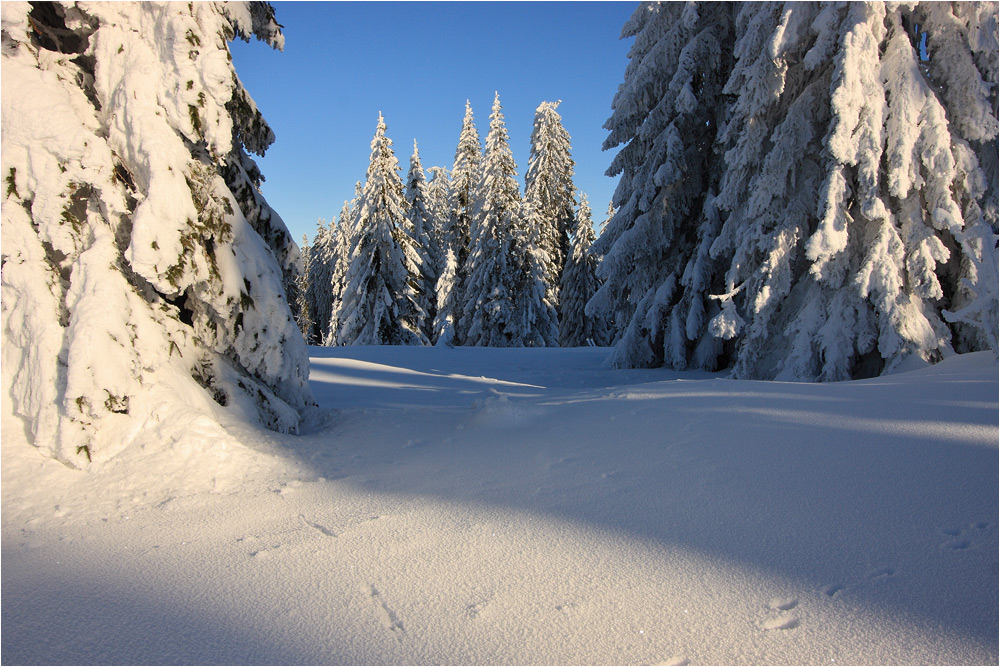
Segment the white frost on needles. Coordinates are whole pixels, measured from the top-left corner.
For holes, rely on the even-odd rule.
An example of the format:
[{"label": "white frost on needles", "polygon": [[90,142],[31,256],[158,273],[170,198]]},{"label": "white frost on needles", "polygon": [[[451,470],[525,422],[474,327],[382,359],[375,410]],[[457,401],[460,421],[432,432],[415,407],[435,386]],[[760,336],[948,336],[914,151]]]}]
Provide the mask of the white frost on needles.
[{"label": "white frost on needles", "polygon": [[[83,5],[4,3],[2,10],[3,283],[4,382],[38,446],[65,463],[78,466],[106,460],[136,441],[154,420],[206,417],[225,405],[278,431],[295,432],[300,410],[311,403],[306,348],[291,317],[283,286],[283,264],[297,255],[279,218],[241,185],[260,176],[247,174],[244,147],[261,153],[274,138],[233,71],[227,41],[254,34],[280,48],[283,42],[269,5],[106,3]],[[263,240],[247,218],[268,229]],[[175,392],[151,391],[157,384]]]}]

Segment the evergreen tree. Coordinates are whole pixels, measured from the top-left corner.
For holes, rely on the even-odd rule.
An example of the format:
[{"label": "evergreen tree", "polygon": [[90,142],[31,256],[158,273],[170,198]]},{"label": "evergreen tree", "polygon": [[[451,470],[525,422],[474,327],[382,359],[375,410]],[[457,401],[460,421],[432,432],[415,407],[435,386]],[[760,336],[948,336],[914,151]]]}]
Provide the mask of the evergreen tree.
[{"label": "evergreen tree", "polygon": [[455,315],[457,311],[457,299],[458,293],[456,289],[457,273],[457,261],[452,250],[447,248],[444,267],[436,284],[436,312],[434,320],[434,339],[435,345],[452,345],[454,341]]},{"label": "evergreen tree", "polygon": [[[620,340],[611,358],[617,366],[686,366],[689,347],[696,347],[700,365],[711,366],[717,355],[718,339],[704,331],[704,317],[714,315],[713,306],[701,295],[708,287],[705,263],[687,268],[690,258],[708,254],[703,237],[714,215],[710,204],[717,189],[719,157],[712,149],[719,118],[725,107],[722,89],[732,64],[731,7],[728,3],[708,4],[646,3],[640,5],[624,28],[623,37],[635,37],[624,81],[613,101],[614,112],[605,125],[610,132],[603,148],[625,145],[613,160],[608,175],[622,174],[613,201],[617,211],[595,244],[595,251],[604,257],[597,273],[603,283],[587,308],[597,316],[611,321]],[[683,280],[692,283],[691,295],[682,299],[678,286]]]},{"label": "evergreen tree", "polygon": [[570,137],[562,125],[561,117],[556,110],[561,101],[541,103],[536,110],[530,144],[530,154],[525,179],[525,201],[531,204],[539,218],[540,247],[549,257],[546,268],[546,280],[551,301],[557,302],[561,275],[569,250],[569,237],[574,224],[576,202],[574,195],[573,175],[575,164],[570,153]]},{"label": "evergreen tree", "polygon": [[581,199],[571,240],[571,245],[561,280],[561,293],[560,345],[564,347],[584,346],[588,344],[601,345],[606,344],[606,334],[603,330],[602,321],[586,314],[585,307],[596,291],[598,286],[596,271],[598,260],[590,249],[595,240],[591,210],[585,194]]},{"label": "evergreen tree", "polygon": [[[512,280],[514,269],[511,255],[516,219],[520,212],[521,200],[515,176],[516,168],[510,149],[498,94],[493,105],[478,190],[479,200],[471,225],[467,277],[463,289],[463,303],[458,330],[462,332],[462,344],[492,347],[508,347],[513,336],[510,327],[513,319],[512,296]],[[456,167],[453,171],[453,186],[458,183],[457,178],[463,175],[456,158]],[[470,185],[462,189],[470,193],[478,191]],[[466,119],[471,118],[468,105]]]},{"label": "evergreen tree", "polygon": [[553,344],[557,335],[550,303],[545,296],[544,268],[547,257],[539,247],[537,218],[530,207],[523,207],[516,178],[516,165],[513,160],[498,94],[492,108],[481,179],[477,189],[480,198],[472,226],[468,267],[468,278],[463,291],[464,302],[459,329],[464,335],[463,344],[494,347]]},{"label": "evergreen tree", "polygon": [[[996,93],[982,83],[996,80],[995,31],[996,5],[984,11],[960,3],[803,5],[684,6],[664,27],[654,28],[662,7],[642,6],[631,24],[637,29],[635,49],[657,54],[652,69],[667,67],[655,80],[676,82],[668,70],[688,62],[691,43],[665,37],[679,26],[696,25],[713,11],[733,12],[734,36],[730,53],[720,39],[727,105],[713,99],[706,109],[719,109],[717,121],[678,134],[671,152],[637,149],[659,118],[677,118],[686,95],[662,91],[650,97],[640,64],[630,63],[619,97],[637,89],[655,110],[644,119],[632,101],[617,98],[609,141],[630,141],[614,160],[626,171],[614,201],[622,206],[597,245],[608,254],[599,271],[610,280],[595,299],[605,309],[618,295],[636,306],[614,355],[621,365],[732,366],[737,377],[837,380],[888,372],[913,355],[932,362],[955,350],[983,349],[996,341],[996,226],[996,178],[983,173],[982,162],[996,160]],[[687,226],[657,224],[630,247],[625,239],[661,206],[643,206],[668,191],[672,202],[685,202],[684,192],[701,193],[687,208],[697,214]],[[649,266],[660,266],[661,284],[637,301],[640,285],[620,272],[639,258],[642,244],[659,249]],[[711,131],[717,155],[702,172],[683,166],[676,155],[713,154],[695,130]],[[700,104],[707,88],[703,77],[692,99]],[[924,33],[928,57],[920,58]]]},{"label": "evergreen tree", "polygon": [[421,164],[416,140],[414,140],[414,149],[410,162],[405,195],[408,208],[406,231],[410,238],[418,258],[418,270],[415,287],[417,303],[426,315],[420,324],[421,330],[428,339],[432,341],[434,316],[436,312],[435,286],[438,278],[435,267],[439,253],[434,232],[434,223],[429,210],[429,199],[424,172]]},{"label": "evergreen tree", "polygon": [[320,218],[310,251],[307,273],[307,286],[306,299],[313,324],[311,335],[306,339],[320,345],[329,334],[329,324],[332,312],[333,297],[330,287],[333,267],[338,251],[335,231],[332,225],[328,228]]},{"label": "evergreen tree", "polygon": [[316,344],[317,340],[314,330],[314,322],[307,298],[311,248],[308,243],[308,237],[303,234],[301,249],[301,253],[303,272],[299,280],[297,296],[295,303],[295,320],[306,344]]},{"label": "evergreen tree", "polygon": [[446,233],[451,215],[449,200],[449,195],[451,188],[450,178],[448,170],[442,167],[431,167],[427,169],[429,175],[426,192],[427,196],[427,208],[431,222],[431,228],[432,244],[437,254],[431,257],[434,267],[434,273],[439,276],[443,273],[446,262],[445,254],[450,245]]},{"label": "evergreen tree", "polygon": [[615,211],[613,203],[609,201],[608,207],[605,218],[601,223],[599,231],[599,234],[603,234],[604,231],[608,224],[615,215]]},{"label": "evergreen tree", "polygon": [[343,301],[343,294],[346,276],[350,265],[351,255],[354,247],[356,223],[356,212],[361,193],[361,182],[356,182],[355,190],[356,196],[350,201],[345,201],[338,219],[336,230],[334,234],[336,240],[335,249],[329,283],[329,289],[331,296],[331,311],[329,324],[323,345],[328,346],[338,345],[339,319]]},{"label": "evergreen tree", "polygon": [[429,343],[418,325],[426,315],[418,305],[414,285],[419,274],[419,258],[410,238],[405,231],[406,214],[404,190],[391,140],[385,134],[386,126],[380,112],[375,135],[371,144],[371,159],[355,217],[350,264],[346,275],[338,317],[337,343],[347,345],[408,345]]},{"label": "evergreen tree", "polygon": [[543,248],[541,230],[545,228],[540,217],[530,203],[523,202],[514,223],[511,256],[514,273],[511,291],[513,310],[512,324],[508,328],[511,335],[510,346],[558,346],[558,317],[553,294],[549,282],[551,261],[548,254]]},{"label": "evergreen tree", "polygon": [[475,211],[481,196],[477,189],[481,180],[482,164],[482,155],[478,133],[475,126],[471,106],[467,100],[465,114],[451,174],[451,188],[449,196],[451,213],[442,233],[446,244],[456,256],[458,271],[455,288],[458,292],[455,297],[458,308],[455,313],[456,320],[455,339],[458,344],[464,344],[465,334],[460,325],[464,320],[462,308],[468,300],[464,295],[469,277],[467,268],[470,249],[470,228]]},{"label": "evergreen tree", "polygon": [[[282,223],[254,189],[261,176],[244,150],[261,154],[275,138],[232,69],[227,41],[255,36],[280,49],[284,41],[270,5],[202,3],[175,5],[168,11],[146,3],[57,3],[3,4],[2,172],[4,176],[2,301],[3,361],[14,411],[25,419],[35,444],[68,465],[82,466],[106,460],[129,445],[144,424],[159,423],[166,439],[176,424],[215,420],[208,402],[241,404],[272,429],[295,432],[300,410],[313,402],[307,382],[309,357],[286,300],[288,277],[298,279],[299,251]],[[163,42],[198,48],[163,51]]]}]

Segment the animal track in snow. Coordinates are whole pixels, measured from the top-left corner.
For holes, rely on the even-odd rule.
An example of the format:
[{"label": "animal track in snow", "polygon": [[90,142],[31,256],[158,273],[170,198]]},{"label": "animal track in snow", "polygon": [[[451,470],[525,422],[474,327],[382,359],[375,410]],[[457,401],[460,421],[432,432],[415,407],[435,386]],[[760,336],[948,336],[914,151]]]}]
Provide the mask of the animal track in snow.
[{"label": "animal track in snow", "polygon": [[487,599],[467,605],[466,609],[466,613],[469,617],[474,618],[478,617],[491,601],[490,599]]},{"label": "animal track in snow", "polygon": [[846,585],[838,582],[829,585],[822,589],[822,592],[827,596],[833,598],[846,589]]},{"label": "animal track in snow", "polygon": [[300,514],[299,517],[304,523],[304,524],[326,536],[331,537],[337,537],[337,534],[333,531],[322,525],[306,519],[304,515]]},{"label": "animal track in snow", "polygon": [[970,538],[970,532],[976,531],[976,532],[985,530],[989,524],[981,521],[970,524],[967,529],[952,527],[942,529],[942,533],[950,538],[943,543],[940,547],[953,551],[963,551],[972,546],[972,541]]},{"label": "animal track in snow", "polygon": [[798,606],[798,599],[794,598],[773,598],[769,603],[768,607],[773,611],[780,612],[777,616],[767,619],[760,624],[766,630],[790,630],[796,628],[800,625],[799,619],[794,615],[787,613],[794,609]]},{"label": "animal track in snow", "polygon": [[798,600],[795,598],[775,598],[770,601],[769,606],[772,610],[781,611],[788,611],[794,608],[798,605]]},{"label": "animal track in snow", "polygon": [[362,592],[368,595],[374,604],[376,616],[383,627],[387,630],[398,636],[402,636],[405,632],[403,625],[394,612],[386,603],[379,592],[374,585],[369,584],[368,586],[362,585],[361,588]]},{"label": "animal track in snow", "polygon": [[891,567],[881,567],[869,573],[868,576],[869,579],[884,579],[889,578],[895,575],[895,569]]},{"label": "animal track in snow", "polygon": [[961,551],[967,549],[970,545],[970,541],[962,538],[957,538],[946,541],[941,547],[954,551]]},{"label": "animal track in snow", "polygon": [[682,667],[690,664],[689,659],[685,656],[674,656],[666,660],[658,663],[656,663],[655,667],[680,666]]},{"label": "animal track in snow", "polygon": [[783,615],[764,621],[761,625],[766,630],[789,630],[797,628],[799,626],[800,622],[797,617],[788,615]]}]

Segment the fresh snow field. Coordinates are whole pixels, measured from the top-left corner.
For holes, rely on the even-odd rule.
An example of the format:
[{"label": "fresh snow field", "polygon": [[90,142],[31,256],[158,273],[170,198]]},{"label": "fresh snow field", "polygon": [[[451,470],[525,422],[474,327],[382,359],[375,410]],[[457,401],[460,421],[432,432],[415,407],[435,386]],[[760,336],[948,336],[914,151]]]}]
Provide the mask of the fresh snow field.
[{"label": "fresh snow field", "polygon": [[709,663],[914,664],[998,662],[998,365],[991,353],[951,357],[938,365],[871,380],[826,384],[735,381],[704,373],[605,369],[603,349],[367,348],[312,348],[312,388],[320,403],[297,438],[263,431],[218,408],[226,433],[202,416],[148,424],[149,440],[90,473],[76,471],[38,455],[5,394],[2,427],[2,659],[4,663],[704,664]]}]

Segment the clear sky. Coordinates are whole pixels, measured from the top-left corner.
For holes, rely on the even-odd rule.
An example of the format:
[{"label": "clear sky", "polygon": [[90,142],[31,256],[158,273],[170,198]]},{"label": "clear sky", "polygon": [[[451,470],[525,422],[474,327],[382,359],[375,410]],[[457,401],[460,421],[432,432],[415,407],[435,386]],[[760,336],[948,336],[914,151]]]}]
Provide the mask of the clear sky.
[{"label": "clear sky", "polygon": [[611,102],[623,77],[632,40],[619,40],[621,29],[638,4],[631,2],[275,2],[276,18],[284,27],[285,52],[274,51],[261,42],[231,44],[236,71],[277,136],[276,142],[258,162],[266,179],[262,191],[299,243],[304,233],[313,238],[318,217],[330,222],[353,195],[355,182],[364,178],[378,115],[382,111],[405,179],[414,139],[418,140],[423,166],[452,166],[467,99],[471,102],[481,140],[485,140],[495,90],[499,92],[522,189],[534,112],[541,101],[563,100],[558,110],[571,137],[577,188],[588,194],[597,225],[603,220],[617,181],[604,175],[616,151],[600,150],[607,133],[602,127],[611,112]]}]

